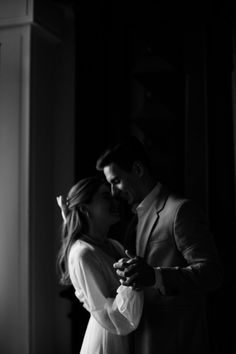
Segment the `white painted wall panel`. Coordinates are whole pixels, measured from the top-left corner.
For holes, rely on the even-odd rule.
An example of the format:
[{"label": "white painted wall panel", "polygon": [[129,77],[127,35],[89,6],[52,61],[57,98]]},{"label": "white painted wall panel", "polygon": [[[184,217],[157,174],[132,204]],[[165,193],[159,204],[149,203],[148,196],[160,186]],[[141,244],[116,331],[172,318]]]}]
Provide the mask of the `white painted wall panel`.
[{"label": "white painted wall panel", "polygon": [[0,350],[1,354],[10,354],[19,353],[19,347],[23,353],[27,353],[28,347],[27,337],[28,329],[28,244],[27,240],[28,234],[28,204],[27,200],[28,176],[28,125],[29,117],[27,113],[29,104],[27,91],[29,86],[29,65],[25,65],[29,60],[29,30],[26,26],[16,29],[5,29],[0,32],[0,41],[1,45],[0,56]]},{"label": "white painted wall panel", "polygon": [[1,0],[0,3],[0,25],[8,25],[14,23],[19,23],[26,22],[32,20],[33,14],[32,15],[33,5],[33,0]]}]

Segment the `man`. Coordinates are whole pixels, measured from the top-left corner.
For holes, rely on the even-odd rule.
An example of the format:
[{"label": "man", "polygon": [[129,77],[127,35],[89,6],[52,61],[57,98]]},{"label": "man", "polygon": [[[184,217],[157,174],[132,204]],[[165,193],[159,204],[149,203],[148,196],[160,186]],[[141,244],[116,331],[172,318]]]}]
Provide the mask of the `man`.
[{"label": "man", "polygon": [[134,250],[127,250],[127,257],[114,264],[122,283],[144,291],[144,308],[140,324],[135,333],[135,354],[200,354],[210,353],[209,349],[205,303],[205,293],[217,288],[221,282],[221,270],[215,246],[204,216],[192,202],[173,194],[159,182],[154,177],[147,154],[143,145],[138,139],[132,137],[128,140],[119,144],[108,150],[98,159],[96,168],[103,172],[111,187],[112,194],[125,199],[129,204],[137,218],[136,239],[133,238]]}]

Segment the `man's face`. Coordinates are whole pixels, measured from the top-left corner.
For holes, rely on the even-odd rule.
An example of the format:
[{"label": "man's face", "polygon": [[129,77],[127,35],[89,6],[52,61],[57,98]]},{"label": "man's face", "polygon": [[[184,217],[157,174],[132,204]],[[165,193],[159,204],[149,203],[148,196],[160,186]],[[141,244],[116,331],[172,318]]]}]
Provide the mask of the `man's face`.
[{"label": "man's face", "polygon": [[120,197],[128,202],[129,205],[134,208],[140,203],[142,199],[140,195],[140,179],[137,173],[133,169],[131,172],[127,172],[117,166],[116,164],[112,163],[103,169],[104,174],[109,184],[110,182],[112,195],[115,197]]}]

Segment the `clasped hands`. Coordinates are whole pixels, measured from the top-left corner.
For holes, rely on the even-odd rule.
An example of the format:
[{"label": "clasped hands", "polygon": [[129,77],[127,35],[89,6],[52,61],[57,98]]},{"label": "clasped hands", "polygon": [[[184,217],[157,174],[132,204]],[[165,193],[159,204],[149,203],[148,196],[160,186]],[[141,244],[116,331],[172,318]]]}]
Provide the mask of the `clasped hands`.
[{"label": "clasped hands", "polygon": [[155,273],[154,269],[150,266],[140,257],[132,255],[129,251],[125,251],[127,258],[122,258],[117,262],[112,265],[116,270],[116,272],[120,278],[121,285],[130,286],[135,290],[141,290],[141,288],[154,285],[155,281]]}]

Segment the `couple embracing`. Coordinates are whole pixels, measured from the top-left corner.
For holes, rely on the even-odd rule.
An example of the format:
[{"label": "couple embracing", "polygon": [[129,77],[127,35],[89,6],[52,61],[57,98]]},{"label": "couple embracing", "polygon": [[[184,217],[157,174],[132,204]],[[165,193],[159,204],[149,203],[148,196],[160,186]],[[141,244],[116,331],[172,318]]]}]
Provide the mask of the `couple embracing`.
[{"label": "couple embracing", "polygon": [[[80,354],[210,354],[208,339],[206,311],[206,293],[217,288],[221,284],[222,272],[213,237],[209,229],[205,215],[193,202],[173,193],[154,176],[148,155],[142,143],[133,136],[125,141],[108,149],[97,161],[96,169],[101,172],[101,176],[89,177],[81,180],[71,188],[66,198],[57,197],[63,219],[61,245],[58,259],[61,272],[61,283],[72,284],[77,298],[91,315],[86,330]],[[120,218],[118,204],[119,197],[126,200],[134,214],[122,244],[108,235],[111,226],[118,222]]]}]

